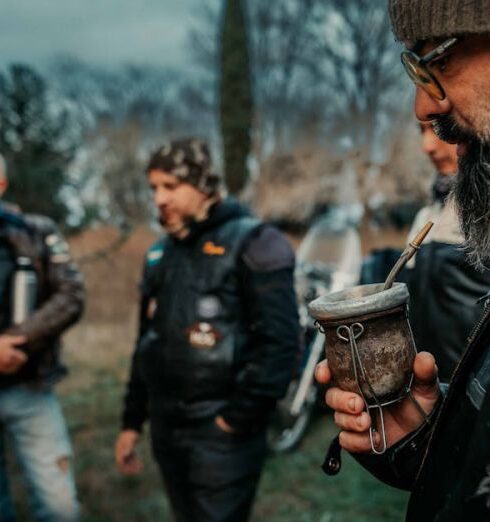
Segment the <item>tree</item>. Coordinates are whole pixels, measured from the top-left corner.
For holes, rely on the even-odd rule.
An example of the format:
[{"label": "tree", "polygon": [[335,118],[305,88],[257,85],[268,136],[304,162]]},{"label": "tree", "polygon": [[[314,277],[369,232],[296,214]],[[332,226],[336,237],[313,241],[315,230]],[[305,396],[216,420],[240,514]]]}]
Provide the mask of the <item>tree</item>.
[{"label": "tree", "polygon": [[66,170],[75,153],[80,137],[79,130],[73,119],[73,114],[69,105],[55,98],[49,90],[43,78],[31,68],[23,65],[12,65],[6,74],[0,74],[0,150],[7,161],[10,184],[6,197],[19,205],[27,212],[47,214],[60,224],[64,224],[69,211],[61,191],[66,183]]},{"label": "tree", "polygon": [[316,45],[315,60],[317,81],[323,86],[326,101],[324,117],[329,123],[329,137],[339,145],[343,143],[350,153],[358,156],[361,162],[382,161],[380,151],[390,145],[388,138],[399,122],[410,110],[409,95],[411,88],[404,75],[399,58],[400,50],[394,41],[384,0],[359,0],[348,2],[341,0],[318,3],[319,15],[316,22]]},{"label": "tree", "polygon": [[232,194],[242,191],[248,177],[247,160],[250,153],[251,143],[251,131],[253,116],[253,103],[250,72],[247,24],[241,0],[226,0],[224,10],[221,40],[220,101],[220,118],[224,155],[224,170],[228,188]]}]

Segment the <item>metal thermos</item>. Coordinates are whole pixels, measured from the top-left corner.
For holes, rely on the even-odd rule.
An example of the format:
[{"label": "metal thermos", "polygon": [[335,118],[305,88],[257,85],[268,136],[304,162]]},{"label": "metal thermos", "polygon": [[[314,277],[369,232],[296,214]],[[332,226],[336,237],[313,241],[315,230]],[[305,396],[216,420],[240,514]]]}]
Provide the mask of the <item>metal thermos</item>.
[{"label": "metal thermos", "polygon": [[12,283],[11,300],[12,324],[19,324],[26,320],[33,311],[35,307],[37,295],[37,278],[36,273],[31,261],[28,257],[19,257],[16,261],[16,268]]}]

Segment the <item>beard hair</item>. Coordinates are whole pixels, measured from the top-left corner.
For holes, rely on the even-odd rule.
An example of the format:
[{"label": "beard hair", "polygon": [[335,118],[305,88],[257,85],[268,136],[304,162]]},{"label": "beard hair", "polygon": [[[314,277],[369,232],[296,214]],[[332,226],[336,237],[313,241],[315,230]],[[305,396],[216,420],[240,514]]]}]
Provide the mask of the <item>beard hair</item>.
[{"label": "beard hair", "polygon": [[461,228],[465,241],[463,248],[470,263],[480,270],[490,268],[490,144],[478,137],[470,131],[461,128],[451,115],[441,115],[434,122],[434,130],[441,139],[454,143],[464,143],[466,147],[466,152],[459,160],[459,169],[452,190],[452,195],[456,204]]},{"label": "beard hair", "polygon": [[490,145],[479,142],[471,142],[464,156],[460,158],[459,170],[453,190],[455,201],[457,206],[460,224],[465,240],[464,248],[471,264],[481,269],[490,268]]}]

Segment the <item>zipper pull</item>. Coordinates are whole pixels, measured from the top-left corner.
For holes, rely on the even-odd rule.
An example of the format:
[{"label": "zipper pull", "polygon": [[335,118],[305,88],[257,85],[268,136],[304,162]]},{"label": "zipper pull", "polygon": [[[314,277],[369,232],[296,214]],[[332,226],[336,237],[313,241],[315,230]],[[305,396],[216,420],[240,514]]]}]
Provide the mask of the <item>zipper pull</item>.
[{"label": "zipper pull", "polygon": [[341,461],[341,448],[338,434],[332,441],[327,452],[325,459],[321,467],[324,472],[328,475],[332,476],[336,475],[340,471],[342,462]]}]

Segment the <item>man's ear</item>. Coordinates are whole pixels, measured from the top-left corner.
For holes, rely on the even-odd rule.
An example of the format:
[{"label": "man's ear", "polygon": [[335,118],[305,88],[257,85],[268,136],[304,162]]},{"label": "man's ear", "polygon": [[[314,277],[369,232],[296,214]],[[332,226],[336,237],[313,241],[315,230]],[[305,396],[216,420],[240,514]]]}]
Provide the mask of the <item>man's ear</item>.
[{"label": "man's ear", "polygon": [[5,176],[0,176],[0,197],[2,197],[5,193],[9,185],[8,178]]}]

